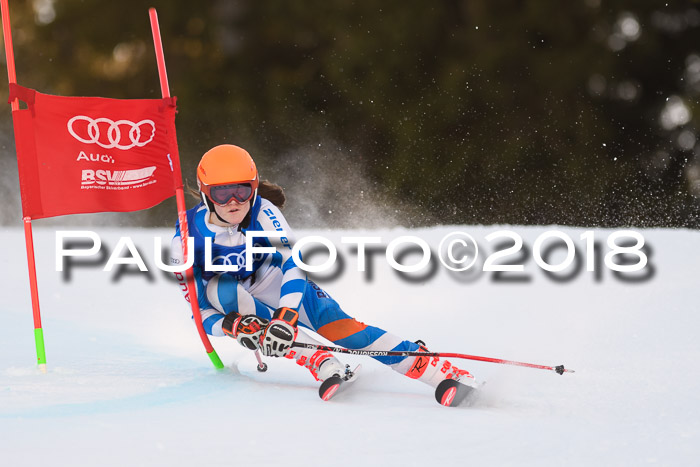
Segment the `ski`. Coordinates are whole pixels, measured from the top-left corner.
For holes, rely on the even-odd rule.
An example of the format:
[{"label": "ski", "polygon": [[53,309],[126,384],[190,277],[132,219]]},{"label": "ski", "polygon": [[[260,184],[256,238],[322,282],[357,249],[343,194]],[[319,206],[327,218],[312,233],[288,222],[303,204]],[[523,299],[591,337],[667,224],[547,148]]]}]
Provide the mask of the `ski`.
[{"label": "ski", "polygon": [[345,374],[341,376],[339,375],[334,375],[326,379],[321,385],[319,389],[319,396],[323,401],[328,401],[338,393],[343,391],[353,382],[357,379],[358,372],[361,368],[361,365],[356,366],[354,370],[350,370],[349,365],[346,365]]},{"label": "ski", "polygon": [[435,397],[438,403],[444,406],[451,407],[455,407],[461,405],[468,405],[473,402],[477,390],[473,387],[459,382],[453,379],[446,379],[438,385],[435,391]]}]

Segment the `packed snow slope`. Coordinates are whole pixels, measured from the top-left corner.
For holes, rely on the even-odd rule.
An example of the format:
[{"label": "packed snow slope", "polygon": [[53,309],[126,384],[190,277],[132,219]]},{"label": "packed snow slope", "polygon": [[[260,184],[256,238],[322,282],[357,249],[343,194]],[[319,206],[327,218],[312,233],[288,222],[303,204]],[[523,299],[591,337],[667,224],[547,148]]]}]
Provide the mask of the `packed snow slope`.
[{"label": "packed snow slope", "polygon": [[[320,283],[352,316],[412,340],[423,339],[432,350],[472,354],[550,365],[564,364],[577,372],[569,374],[472,361],[459,362],[486,385],[474,408],[444,408],[435,402],[431,388],[397,374],[367,357],[341,357],[346,363],[363,363],[362,376],[351,389],[328,403],[318,399],[317,384],[306,370],[285,359],[267,359],[268,373],[256,373],[254,355],[226,337],[212,340],[227,369],[216,371],[205,354],[177,284],[155,268],[153,238],[160,235],[168,246],[170,230],[97,229],[103,243],[103,257],[78,259],[63,272],[56,272],[56,228],[35,228],[40,296],[49,372],[41,375],[36,366],[23,234],[19,229],[0,230],[3,264],[0,276],[4,298],[0,307],[0,466],[287,466],[522,466],[581,466],[698,465],[700,457],[700,406],[698,281],[700,232],[680,230],[640,230],[648,247],[649,262],[641,272],[616,275],[603,263],[611,230],[595,230],[582,240],[583,229],[544,227],[442,227],[418,230],[300,232],[332,239],[345,266],[335,279]],[[374,254],[365,272],[357,272],[358,256],[340,236],[381,236],[380,247],[405,234],[424,239],[436,253],[442,238],[455,231],[470,232],[481,248],[472,274],[453,274],[435,259],[411,281],[395,273],[382,254]],[[551,279],[536,263],[532,255],[538,237],[554,228],[568,235],[577,249],[574,264]],[[122,235],[133,238],[150,272],[142,274],[134,266],[106,273],[102,268]],[[486,236],[506,229],[523,238],[523,249],[493,262],[524,264],[523,272],[480,272],[486,257],[509,246],[505,237],[486,240]],[[587,237],[600,243],[599,254],[586,257]],[[564,261],[564,247],[547,256],[551,265]],[[403,264],[416,264],[421,255],[414,253],[399,258]],[[545,245],[563,241],[550,238]]]}]

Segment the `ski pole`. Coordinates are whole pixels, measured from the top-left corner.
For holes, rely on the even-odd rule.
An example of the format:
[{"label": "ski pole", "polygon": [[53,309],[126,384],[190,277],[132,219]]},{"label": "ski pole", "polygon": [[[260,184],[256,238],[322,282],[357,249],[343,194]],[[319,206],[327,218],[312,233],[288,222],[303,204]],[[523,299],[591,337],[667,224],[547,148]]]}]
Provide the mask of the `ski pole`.
[{"label": "ski pole", "polygon": [[255,355],[258,362],[257,370],[260,372],[266,372],[268,368],[267,364],[263,362],[260,354],[259,350],[255,349]]},{"label": "ski pole", "polygon": [[337,353],[377,357],[380,356],[400,356],[405,357],[422,356],[433,357],[456,358],[511,365],[553,371],[561,375],[566,372],[574,374],[574,370],[566,369],[564,365],[552,366],[541,365],[501,359],[456,353],[412,351],[357,350],[298,342],[294,342],[291,347],[296,347],[320,350]]}]

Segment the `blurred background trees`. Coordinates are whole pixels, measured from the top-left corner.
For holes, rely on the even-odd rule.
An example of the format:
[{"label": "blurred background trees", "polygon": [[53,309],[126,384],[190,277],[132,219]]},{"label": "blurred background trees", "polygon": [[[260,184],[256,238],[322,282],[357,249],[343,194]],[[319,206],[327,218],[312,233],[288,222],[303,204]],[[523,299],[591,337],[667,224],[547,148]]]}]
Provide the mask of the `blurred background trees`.
[{"label": "blurred background trees", "polygon": [[[10,0],[18,83],[52,94],[136,98],[161,96],[146,8],[154,5],[158,10],[172,95],[178,96],[178,138],[185,177],[191,181],[200,155],[212,146],[226,142],[245,146],[258,161],[262,176],[284,185],[290,198],[287,214],[292,222],[315,227],[353,227],[448,224],[560,224],[598,226],[700,226],[700,162],[698,136],[700,80],[700,5],[696,2],[575,0],[560,2],[450,0],[418,2],[387,0],[380,2],[306,0],[302,2],[243,0],[124,0],[117,2],[90,0]],[[0,196],[6,201],[0,220],[5,226],[21,223],[9,105],[0,115],[2,139]],[[141,213],[100,217],[116,224],[173,225],[174,201]],[[7,86],[1,86],[0,93],[6,101]]]}]

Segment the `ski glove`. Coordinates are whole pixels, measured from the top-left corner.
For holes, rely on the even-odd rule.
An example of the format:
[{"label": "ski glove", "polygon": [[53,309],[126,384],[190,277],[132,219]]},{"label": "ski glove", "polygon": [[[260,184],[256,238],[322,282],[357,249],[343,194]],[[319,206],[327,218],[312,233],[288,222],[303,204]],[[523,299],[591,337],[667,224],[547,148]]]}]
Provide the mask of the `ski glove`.
[{"label": "ski glove", "polygon": [[268,320],[251,314],[247,315],[241,315],[237,312],[231,312],[226,315],[222,324],[222,328],[224,333],[236,339],[239,344],[251,350],[257,350],[260,346],[260,338],[270,322]]},{"label": "ski glove", "polygon": [[263,355],[275,357],[283,357],[288,354],[297,335],[297,328],[298,314],[295,310],[285,307],[277,309],[272,319],[264,330],[260,338],[260,349]]}]

